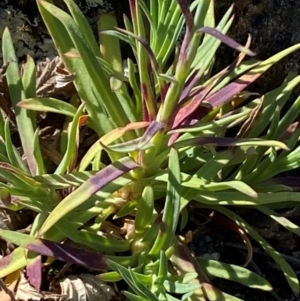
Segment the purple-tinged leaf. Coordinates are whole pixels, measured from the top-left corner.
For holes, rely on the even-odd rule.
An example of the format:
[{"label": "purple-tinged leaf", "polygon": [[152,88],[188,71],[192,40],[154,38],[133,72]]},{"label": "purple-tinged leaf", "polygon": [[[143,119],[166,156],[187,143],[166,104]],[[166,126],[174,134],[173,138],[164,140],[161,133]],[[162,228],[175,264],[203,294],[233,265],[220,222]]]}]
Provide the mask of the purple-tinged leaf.
[{"label": "purple-tinged leaf", "polygon": [[200,288],[203,283],[210,283],[210,281],[206,274],[197,261],[193,255],[192,257],[190,250],[184,245],[178,242],[175,245],[175,250],[174,254],[170,259],[174,266],[178,269],[179,273],[184,275],[187,273],[196,273],[198,274],[197,281],[199,281],[200,287],[199,285]]},{"label": "purple-tinged leaf", "polygon": [[187,26],[188,30],[192,31],[194,23],[194,19],[192,13],[190,12],[188,4],[186,0],[177,0],[178,3],[184,16],[185,20],[186,28]]},{"label": "purple-tinged leaf", "polygon": [[40,290],[42,281],[42,259],[40,255],[37,256],[35,252],[29,252],[28,255],[29,256],[33,255],[35,257],[33,258],[28,258],[29,263],[27,263],[26,270],[26,274],[28,281],[32,286],[38,290]]},{"label": "purple-tinged leaf", "polygon": [[137,0],[129,0],[130,11],[131,13],[132,24],[134,28],[134,32],[137,32],[137,7],[138,5]]},{"label": "purple-tinged leaf", "polygon": [[24,248],[38,253],[42,255],[49,256],[61,261],[72,263],[95,269],[100,270],[107,269],[107,258],[103,255],[99,253],[85,250],[64,244],[57,243],[52,241],[41,239],[37,239],[32,236],[21,233],[16,231],[0,230],[0,236],[7,241],[20,246]]},{"label": "purple-tinged leaf", "polygon": [[[13,251],[13,252],[6,256],[5,256],[0,259],[0,278],[2,278],[18,270],[23,268],[26,264],[25,250],[23,248],[19,247]],[[5,230],[0,230],[3,231]]]},{"label": "purple-tinged leaf", "polygon": [[[177,139],[181,136],[181,133],[177,132],[179,133],[173,133],[170,138],[168,142],[168,146],[170,146],[174,144]],[[188,120],[184,120],[181,125],[183,126],[187,126],[189,125],[189,121]]]},{"label": "purple-tinged leaf", "polygon": [[[182,106],[179,110],[176,116],[172,129],[178,128],[179,125],[183,125],[184,120],[185,121],[184,125],[190,124],[191,119],[196,115],[198,120],[206,114],[208,110],[202,106],[207,106],[207,100],[205,99],[217,85],[225,79],[241,62],[245,55],[242,52],[234,62],[214,76],[214,81],[207,88],[203,89],[203,88],[198,91],[197,95],[195,95],[193,99],[187,105],[183,106],[184,102],[185,101],[179,102]],[[246,46],[250,45],[250,39],[248,39]],[[181,95],[181,98],[186,97],[186,93]],[[202,110],[205,112],[198,112]],[[224,89],[227,87],[223,88]]]},{"label": "purple-tinged leaf", "polygon": [[292,136],[295,132],[295,131],[299,131],[300,129],[300,124],[298,120],[297,122],[295,122],[289,125],[288,127],[283,134],[279,137],[277,138],[281,140],[281,141],[285,141],[285,142],[289,141]]},{"label": "purple-tinged leaf", "polygon": [[184,16],[185,20],[186,29],[184,38],[180,49],[180,53],[179,57],[181,58],[186,56],[186,52],[192,38],[193,29],[194,23],[194,19],[192,14],[190,11],[186,0],[177,0],[178,3]]},{"label": "purple-tinged leaf", "polygon": [[[186,83],[181,95],[178,103],[180,104],[186,102],[187,99],[191,98],[190,93],[190,91],[194,88],[196,84],[200,79],[199,75],[198,77],[199,69],[195,70],[194,71],[190,76]],[[200,87],[201,91],[205,88],[204,87]]]},{"label": "purple-tinged leaf", "polygon": [[5,207],[9,208],[12,203],[12,198],[10,193],[8,189],[4,188],[0,188],[0,200],[3,204]]},{"label": "purple-tinged leaf", "polygon": [[252,83],[277,62],[286,56],[299,49],[300,47],[300,43],[299,43],[284,50],[278,53],[264,61],[261,62],[245,74],[240,77],[233,82],[229,84],[224,88],[211,96],[204,101],[207,103],[213,108],[218,107],[222,105],[231,100],[232,97],[242,91],[248,86]]},{"label": "purple-tinged leaf", "polygon": [[[39,232],[39,237],[43,234],[59,221],[60,219],[86,201],[98,191],[118,178],[130,171],[140,166],[129,157],[124,157],[101,170],[91,177],[59,203],[57,207],[54,209],[46,220]],[[115,192],[113,187],[111,193]]]},{"label": "purple-tinged leaf", "polygon": [[[142,81],[140,85],[141,89],[141,93],[143,97],[143,121],[150,121],[148,122],[155,120],[157,113],[158,110],[156,101],[154,97],[150,96],[155,94],[153,93],[151,93],[151,87],[153,92],[154,90],[154,88],[151,80],[150,82],[151,84],[149,85],[148,85],[144,83]],[[149,68],[149,73],[151,74],[150,70]]]},{"label": "purple-tinged leaf", "polygon": [[142,138],[138,144],[138,149],[141,149],[149,143],[155,134],[159,131],[164,128],[164,125],[161,123],[156,121],[152,121],[148,128],[147,129],[142,137]]},{"label": "purple-tinged leaf", "polygon": [[253,82],[261,75],[259,74],[256,74],[252,75],[252,79],[249,75],[248,77],[244,76],[243,76],[231,83],[226,86],[211,96],[204,101],[212,107],[210,108],[214,108],[219,107],[227,103],[237,94],[242,91]]},{"label": "purple-tinged leaf", "polygon": [[158,108],[157,103],[155,97],[155,88],[153,80],[153,73],[150,66],[149,55],[149,51],[147,56],[147,50],[144,49],[145,43],[143,40],[147,35],[145,25],[141,11],[137,0],[130,0],[129,2],[132,19],[133,30],[133,34],[127,31],[126,32],[129,36],[132,35],[142,44],[136,46],[138,62],[137,63],[139,71],[140,82],[144,105],[143,109],[148,108],[143,113],[144,120],[148,121],[152,121],[156,119]]},{"label": "purple-tinged leaf", "polygon": [[[194,113],[199,109],[203,109],[204,111],[204,108],[200,107],[201,105],[205,99],[216,86],[236,67],[237,60],[234,62],[229,66],[220,72],[219,73],[217,77],[216,75],[214,82],[210,85],[204,89],[201,89],[197,95],[186,105],[181,107],[179,110],[178,114],[176,115],[174,123],[172,129],[174,129],[181,125],[186,124],[184,125],[190,124],[191,118],[192,120]],[[199,120],[201,116],[199,115],[197,119]],[[206,109],[203,113],[205,113]]]},{"label": "purple-tinged leaf", "polygon": [[175,118],[172,129],[175,129],[185,121],[189,123],[191,120],[189,117],[194,113],[214,87],[218,84],[228,75],[229,71],[229,66],[228,69],[223,70],[219,77],[217,77],[215,81],[209,86],[202,91],[196,96],[186,105],[181,108]]},{"label": "purple-tinged leaf", "polygon": [[210,35],[220,40],[225,44],[230,47],[236,50],[236,51],[243,52],[250,56],[255,56],[256,54],[252,51],[247,48],[248,47],[243,46],[237,42],[233,39],[214,28],[208,27],[202,27],[204,28],[200,28],[197,32],[202,32]]},{"label": "purple-tinged leaf", "polygon": [[172,128],[173,129],[177,128],[180,125],[200,106],[202,102],[209,93],[211,91],[212,87],[210,86],[202,91],[198,96],[191,100],[188,104],[181,108],[175,118]]}]

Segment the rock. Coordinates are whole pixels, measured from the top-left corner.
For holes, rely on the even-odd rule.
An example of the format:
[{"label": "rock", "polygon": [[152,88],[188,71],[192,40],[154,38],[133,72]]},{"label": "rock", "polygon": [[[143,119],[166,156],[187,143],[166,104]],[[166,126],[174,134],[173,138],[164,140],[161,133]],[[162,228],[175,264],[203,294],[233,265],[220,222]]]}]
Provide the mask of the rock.
[{"label": "rock", "polygon": [[[16,54],[20,61],[25,60],[27,53],[37,61],[45,60],[47,58],[53,59],[57,54],[57,52],[40,15],[36,4],[36,0],[2,0],[0,3],[0,43],[2,43],[2,34],[5,28],[8,27],[12,36],[15,48]],[[108,1],[102,0],[75,0],[88,19],[96,34],[96,27],[97,9],[99,8],[105,11],[112,10],[112,6]],[[68,9],[62,0],[54,0],[55,5],[65,10]],[[2,66],[2,48],[0,54],[0,63]]]},{"label": "rock", "polygon": [[[224,0],[220,1],[216,1],[216,17],[219,21],[233,1],[235,8],[235,20],[228,34],[242,44],[246,42],[248,33],[252,34],[252,45],[251,49],[255,51],[258,59],[265,59],[288,47],[300,42],[300,21],[299,16],[300,6],[300,2],[296,0],[249,0],[239,1]],[[287,73],[291,71],[298,72],[299,66],[299,52],[296,52],[279,62],[266,73],[255,85],[254,89],[262,93],[277,87],[281,84]],[[227,47],[222,46],[218,53],[218,68],[224,67],[230,63],[236,55]]]},{"label": "rock", "polygon": [[[300,2],[296,0],[243,0],[245,1],[234,0],[235,7],[234,11],[236,16],[233,25],[228,34],[241,43],[245,43],[249,33],[253,36],[252,48],[257,54],[257,58],[264,59],[294,44],[300,42],[300,20],[299,16],[300,6]],[[28,53],[39,61],[48,57],[53,58],[56,53],[54,46],[39,15],[36,5],[36,0],[5,0],[0,2],[0,32],[2,32],[7,25],[12,33],[17,55],[22,61]],[[299,67],[299,53],[297,52],[277,64],[252,86],[252,89],[263,93],[280,85],[287,73],[291,71],[297,72]],[[111,10],[112,6],[115,10],[120,25],[121,27],[123,22],[122,17],[123,13],[129,14],[129,9],[127,0],[75,0],[84,13],[87,17],[96,34],[96,25],[97,9]],[[233,61],[237,54],[226,46],[221,46],[218,52],[215,71],[225,67]],[[222,17],[231,4],[233,0],[223,0],[221,1],[215,0],[216,17],[217,21]],[[55,0],[55,4],[65,9],[66,8],[62,0]],[[129,49],[127,45],[122,44],[123,54],[128,55]],[[2,53],[0,51],[0,61],[2,57]]]},{"label": "rock", "polygon": [[[27,54],[33,57],[38,60],[48,57],[53,57],[56,53],[53,42],[52,41],[47,34],[44,27],[44,33],[41,29],[40,23],[42,22],[41,18],[38,15],[36,6],[36,12],[35,17],[31,18],[26,12],[26,10],[21,10],[22,6],[7,5],[1,4],[0,7],[0,28],[1,38],[3,31],[7,26],[10,31],[15,47],[17,58],[23,59]],[[2,62],[2,50],[0,54],[1,64]]]}]

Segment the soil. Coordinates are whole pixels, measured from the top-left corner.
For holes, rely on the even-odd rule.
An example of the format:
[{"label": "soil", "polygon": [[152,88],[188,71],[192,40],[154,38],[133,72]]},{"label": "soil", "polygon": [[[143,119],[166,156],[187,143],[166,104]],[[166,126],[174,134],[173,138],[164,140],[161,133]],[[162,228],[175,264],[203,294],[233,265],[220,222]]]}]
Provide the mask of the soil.
[{"label": "soil", "polygon": [[[240,237],[224,225],[213,219],[206,223],[203,216],[210,213],[193,208],[191,220],[195,222],[194,231],[194,238],[191,243],[190,247],[196,256],[204,256],[213,259],[217,258],[222,262],[239,265],[243,265],[247,257],[247,249]],[[218,278],[211,280],[213,284],[224,291],[246,301],[271,301],[275,300],[288,301],[299,301],[300,297],[295,297],[291,291],[283,274],[277,265],[255,241],[251,240],[253,251],[253,256],[247,267],[249,269],[260,275],[269,281],[274,288],[274,292],[265,292],[249,288],[242,285]],[[243,212],[239,212],[240,216],[248,223],[279,252],[283,255],[284,259],[289,263],[298,275],[300,274],[300,238],[288,231],[270,218],[255,210],[247,210]],[[300,208],[295,208],[281,213],[300,227]]]}]

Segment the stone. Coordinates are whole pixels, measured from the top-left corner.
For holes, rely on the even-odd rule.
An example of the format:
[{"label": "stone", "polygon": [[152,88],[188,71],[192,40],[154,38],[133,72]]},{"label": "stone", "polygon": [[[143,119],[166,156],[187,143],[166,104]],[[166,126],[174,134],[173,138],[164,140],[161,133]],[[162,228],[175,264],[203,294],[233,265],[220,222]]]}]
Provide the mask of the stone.
[{"label": "stone", "polygon": [[[246,0],[242,1],[236,0],[215,0],[216,19],[218,22],[233,2],[234,4],[235,20],[228,34],[241,43],[245,43],[250,32],[253,39],[251,49],[255,51],[258,59],[265,59],[286,48],[296,43],[300,42],[300,20],[299,16],[300,8],[300,2],[296,0]],[[17,55],[23,61],[28,53],[37,61],[43,60],[47,57],[52,58],[56,55],[56,51],[39,14],[36,4],[36,0],[5,0],[0,2],[0,32],[2,32],[7,25],[12,33]],[[273,67],[250,88],[263,93],[280,85],[288,72],[298,72],[299,64],[299,53],[297,52],[284,59]],[[123,13],[129,14],[129,9],[127,0],[75,0],[88,19],[96,34],[96,25],[97,9],[111,10],[112,8],[115,10],[120,26],[122,26],[122,17]],[[222,45],[218,51],[215,70],[219,70],[225,67],[231,63],[237,54],[226,46]],[[129,47],[122,42],[123,55],[127,56],[129,52]],[[62,0],[54,0],[54,3],[62,8],[66,8]],[[0,63],[2,63],[2,51],[0,51]]]},{"label": "stone", "polygon": [[[235,19],[231,28],[228,33],[232,37],[242,44],[246,42],[248,34],[252,34],[252,44],[251,49],[257,53],[257,58],[264,60],[271,56],[288,47],[300,42],[300,20],[299,16],[300,10],[300,2],[296,0],[248,0],[240,1],[223,0],[221,1],[216,1],[216,19],[219,21],[233,1],[234,7]],[[282,82],[288,72],[298,72],[300,60],[298,51],[279,62],[255,83],[255,89],[261,93],[266,92],[279,86]],[[219,68],[224,67],[230,63],[237,54],[226,47],[222,46],[218,53],[218,59]]]}]

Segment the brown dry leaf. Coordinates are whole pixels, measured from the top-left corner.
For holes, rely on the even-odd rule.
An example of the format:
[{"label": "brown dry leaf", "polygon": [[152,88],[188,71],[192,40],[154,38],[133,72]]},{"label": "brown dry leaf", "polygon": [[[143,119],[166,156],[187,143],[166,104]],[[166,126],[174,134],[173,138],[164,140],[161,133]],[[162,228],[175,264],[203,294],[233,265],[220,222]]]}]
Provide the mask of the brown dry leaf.
[{"label": "brown dry leaf", "polygon": [[0,107],[15,125],[15,115],[13,111],[11,110],[10,105],[10,95],[7,83],[6,76],[6,72],[8,65],[9,67],[9,62],[5,64],[0,68]]},{"label": "brown dry leaf", "polygon": [[6,79],[6,75],[5,75],[7,68],[9,64],[10,63],[5,63],[0,69],[0,93],[3,95],[4,99],[10,100],[9,93],[9,91]]},{"label": "brown dry leaf", "polygon": [[44,96],[53,97],[63,96],[66,98],[70,98],[76,91],[73,82],[75,75],[68,72],[64,67],[63,63],[59,57],[55,57],[52,61],[42,62],[37,65],[37,95],[41,97],[46,97]]},{"label": "brown dry leaf", "polygon": [[18,301],[34,301],[49,300],[58,301],[61,296],[61,295],[51,293],[47,292],[40,292],[30,285],[24,274],[22,272],[21,276],[15,295],[15,299]]},{"label": "brown dry leaf", "polygon": [[18,300],[22,300],[26,301],[29,300],[38,301],[42,299],[42,297],[41,293],[37,291],[34,287],[31,286],[25,277],[25,276],[22,272],[20,279],[19,285],[18,285],[15,297]]},{"label": "brown dry leaf", "polygon": [[94,275],[86,274],[82,274],[78,276],[71,275],[60,282],[61,292],[62,296],[60,297],[59,301],[95,301],[99,300],[104,301],[109,301],[114,299],[116,295],[114,291],[111,287],[100,280]]},{"label": "brown dry leaf", "polygon": [[57,55],[57,57],[50,61],[48,58],[46,61],[39,62],[37,65],[37,83],[36,85],[37,89],[38,89],[45,85],[45,84],[50,78],[54,76],[56,66],[57,67],[62,67],[63,65],[63,63],[61,59]]},{"label": "brown dry leaf", "polygon": [[261,113],[263,108],[264,100],[264,96],[262,96],[261,99],[260,103],[251,111],[250,115],[246,121],[243,124],[237,136],[238,137],[242,138],[247,136],[249,134],[253,127],[257,119]]}]

